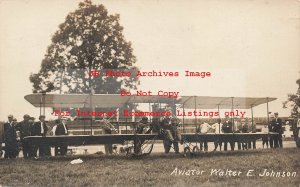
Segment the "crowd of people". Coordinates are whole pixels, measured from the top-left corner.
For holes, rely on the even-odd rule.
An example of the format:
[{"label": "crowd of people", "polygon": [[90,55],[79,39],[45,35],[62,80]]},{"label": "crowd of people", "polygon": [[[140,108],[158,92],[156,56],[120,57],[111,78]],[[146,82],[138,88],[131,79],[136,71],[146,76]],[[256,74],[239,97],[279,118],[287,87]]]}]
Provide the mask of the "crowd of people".
[{"label": "crowd of people", "polygon": [[[25,140],[25,137],[30,136],[46,136],[47,134],[62,135],[68,135],[68,128],[66,124],[66,118],[63,118],[55,120],[55,124],[51,131],[50,130],[45,119],[46,118],[43,114],[39,116],[39,121],[34,122],[35,118],[25,114],[21,122],[17,122],[17,120],[11,115],[8,116],[8,121],[4,125],[4,133],[5,151],[4,158],[15,158],[19,156],[20,148],[22,148],[23,157],[26,159],[29,158],[35,158],[40,157],[51,156],[51,149],[50,145],[46,144],[42,144],[38,146],[29,145]],[[60,145],[55,147],[55,155],[65,155],[67,151],[67,145]]]},{"label": "crowd of people", "polygon": [[[19,122],[11,115],[8,116],[8,120],[4,125],[4,133],[5,151],[4,158],[18,158],[20,147],[22,147],[23,158],[31,158],[51,156],[51,146],[45,143],[38,146],[29,145],[24,138],[28,136],[44,136],[52,134],[53,135],[68,135],[68,128],[66,124],[66,118],[63,118],[55,120],[55,124],[51,131],[43,115],[39,116],[39,120],[35,122],[33,117],[26,114],[23,117],[23,121]],[[176,118],[167,117],[156,122],[149,123],[147,117],[143,117],[141,121],[134,127],[136,134],[145,134],[155,131],[165,135],[164,145],[165,153],[169,153],[172,145],[176,153],[179,153],[179,143],[183,144],[183,139],[182,139],[179,127],[180,121]],[[246,117],[239,120],[235,119],[233,121],[227,116],[223,121],[217,118],[217,122],[211,125],[205,122],[197,126],[196,133],[200,133],[204,134],[209,133],[221,134],[232,133],[256,133],[256,128],[252,121],[248,120]],[[278,113],[274,113],[269,124],[265,124],[261,132],[265,133],[272,132],[278,133],[273,135],[265,136],[262,140],[263,148],[267,147],[276,148],[282,148],[282,136],[283,132],[282,121],[278,116]],[[237,142],[228,140],[229,141],[222,141],[216,137],[214,144],[214,152],[219,148],[221,152],[223,144],[223,151],[228,151],[228,143],[231,150],[234,151],[236,144],[238,150],[252,149],[256,149],[256,141],[242,140]],[[60,155],[66,155],[68,146],[63,144],[55,147],[55,156]],[[200,144],[200,151],[208,151],[208,142],[203,140]],[[112,144],[110,144],[105,146],[106,153],[112,153]],[[111,134],[111,126],[102,129],[104,134]],[[158,124],[158,126],[154,126],[153,124]]]},{"label": "crowd of people", "polygon": [[[234,133],[254,133],[256,132],[256,128],[254,124],[252,126],[252,122],[249,122],[247,118],[243,118],[239,121],[235,118],[232,123],[232,121],[229,117],[225,117],[224,121],[222,123],[222,119],[218,119],[217,122],[211,125],[205,122],[204,122],[200,125],[197,128],[197,133],[205,134],[210,132],[211,133],[219,134]],[[220,152],[222,149],[222,144],[223,146],[223,150],[226,151],[228,150],[228,143],[229,145],[231,150],[234,151],[235,147],[235,143],[237,146],[239,151],[240,150],[251,149],[251,146],[254,150],[256,147],[256,141],[252,141],[242,140],[238,142],[230,141],[231,140],[225,141],[223,141],[217,137],[215,138],[214,147],[214,151],[215,151],[219,148]],[[208,151],[208,141],[204,141],[200,143],[200,150],[203,151]]]},{"label": "crowd of people", "polygon": [[[225,117],[224,121],[217,119],[217,122],[211,125],[205,122],[197,126],[196,132],[201,134],[212,133],[218,134],[235,133],[256,133],[256,126],[253,121],[246,118],[236,119],[232,121],[229,117]],[[160,127],[163,131],[165,136],[164,145],[165,153],[169,153],[171,146],[173,146],[175,153],[179,153],[179,143],[183,142],[178,126],[179,126],[178,120],[175,118],[169,118],[167,117],[161,120]],[[266,123],[262,129],[261,133],[267,133],[271,132],[278,133],[272,135],[262,137],[262,144],[263,148],[269,148],[269,144],[271,148],[282,148],[282,136],[284,129],[282,125],[282,120],[278,117],[278,113],[274,113],[274,116],[272,116],[269,124]],[[240,141],[237,142],[228,140],[229,141],[223,141],[215,137],[214,148],[214,152],[219,148],[220,152],[222,149],[222,145],[224,151],[228,151],[228,143],[231,151],[234,151],[237,146],[237,150],[256,149],[256,140],[249,141],[249,139],[242,137]],[[140,122],[137,127],[137,133],[145,133],[143,131],[147,125],[148,121],[148,118],[143,118]],[[200,141],[200,151],[208,151],[208,141]]]},{"label": "crowd of people", "polygon": [[[256,125],[251,121],[246,118],[242,118],[241,120],[234,119],[233,123],[227,116],[222,124],[221,118],[217,120],[217,123],[210,125],[204,122],[198,127],[197,132],[200,133],[208,133],[211,129],[215,134],[230,133],[256,133]],[[271,135],[262,137],[262,144],[263,148],[269,148],[269,144],[271,148],[283,148],[282,140],[282,136],[284,129],[282,125],[282,119],[278,117],[278,113],[274,113],[271,117],[270,124],[265,123],[261,130],[262,133],[266,133],[273,132],[278,134]],[[243,140],[236,142],[231,141],[227,142],[223,142],[217,139],[214,143],[215,147],[214,150],[215,152],[219,146],[221,152],[222,146],[224,143],[224,151],[227,151],[227,145],[229,144],[232,151],[235,149],[235,143],[237,146],[238,150],[252,149],[250,148],[256,149],[256,141],[249,141]],[[207,142],[203,142],[200,144],[200,148],[202,151],[204,143],[204,151],[208,150]]]}]

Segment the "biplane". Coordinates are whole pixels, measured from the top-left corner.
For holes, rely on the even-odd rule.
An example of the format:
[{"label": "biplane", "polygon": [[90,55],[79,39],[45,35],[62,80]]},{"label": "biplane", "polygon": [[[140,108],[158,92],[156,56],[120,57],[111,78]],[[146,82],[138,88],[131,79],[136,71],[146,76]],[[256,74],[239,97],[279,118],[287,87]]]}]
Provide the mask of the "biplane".
[{"label": "biplane", "polygon": [[[95,108],[99,107],[104,108],[119,108],[129,104],[149,104],[149,110],[151,104],[165,104],[172,103],[174,106],[181,107],[183,111],[190,109],[217,109],[220,115],[220,109],[229,109],[232,111],[235,109],[251,109],[252,123],[253,125],[253,108],[259,105],[266,104],[267,106],[267,118],[269,121],[269,108],[268,103],[277,99],[275,98],[229,97],[192,96],[182,96],[179,98],[172,98],[157,96],[139,96],[133,95],[127,96],[123,96],[111,94],[31,94],[24,96],[26,100],[36,107],[40,107],[40,113],[45,112],[45,107],[60,108],[65,108],[69,107],[76,108],[83,108],[87,107],[91,108]],[[129,154],[138,155],[147,155],[151,153],[156,140],[164,140],[165,136],[160,132],[151,131],[146,133],[111,134],[89,135],[55,136],[30,136],[25,138],[25,141],[29,144],[37,146],[46,143],[51,146],[56,146],[62,144],[72,146],[88,145],[111,144],[124,144],[124,142],[131,142],[132,144],[131,149],[127,149]],[[218,141],[227,142],[231,141],[235,142],[248,141],[253,141],[268,136],[273,133],[229,133],[223,134],[209,133],[205,134],[197,133],[186,133],[184,129],[185,127],[185,117],[183,114],[181,128],[183,132],[181,136],[184,141],[184,155],[190,155],[200,151],[196,144],[203,141],[210,142],[215,142],[217,138]],[[91,117],[91,129],[94,120]]]}]

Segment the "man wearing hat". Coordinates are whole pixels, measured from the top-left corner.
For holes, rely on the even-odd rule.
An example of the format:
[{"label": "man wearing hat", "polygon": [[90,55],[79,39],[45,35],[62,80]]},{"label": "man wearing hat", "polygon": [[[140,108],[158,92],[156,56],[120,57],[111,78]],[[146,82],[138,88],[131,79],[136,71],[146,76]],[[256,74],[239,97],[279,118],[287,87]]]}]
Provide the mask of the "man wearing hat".
[{"label": "man wearing hat", "polygon": [[[203,122],[199,127],[197,131],[199,132],[197,133],[205,134],[209,133],[208,132],[212,127],[207,123],[203,121]],[[201,141],[200,144],[200,149],[202,152],[203,148],[203,144],[204,146],[204,151],[208,151],[208,143],[205,139],[204,141]]]},{"label": "man wearing hat", "polygon": [[[266,137],[262,137],[262,142],[263,148],[265,148],[265,144],[268,149],[269,145],[269,138],[267,135]],[[264,124],[264,125],[261,130],[262,133],[269,133],[269,129],[267,124]]]},{"label": "man wearing hat", "polygon": [[278,133],[278,135],[274,135],[273,137],[274,147],[275,148],[281,147],[282,149],[282,136],[283,132],[282,125],[282,121],[279,117],[278,119],[278,113],[276,113],[278,112],[274,113],[274,118],[271,122],[271,128],[272,132]]},{"label": "man wearing hat", "polygon": [[[65,118],[60,119],[62,120],[57,119],[56,121],[55,119],[55,124],[57,125],[55,131],[55,135],[68,135],[68,128],[66,124],[67,119]],[[58,155],[62,155],[62,156],[66,154],[67,152],[67,145],[61,144],[63,145],[57,146],[55,148],[55,153],[56,157]]]},{"label": "man wearing hat", "polygon": [[[241,118],[240,132],[243,133],[249,133],[249,127],[247,118],[243,118],[242,120]],[[248,149],[248,145],[250,143],[244,140],[245,139],[243,136],[242,141],[242,148],[243,150]]]},{"label": "man wearing hat", "polygon": [[[114,128],[112,124],[110,124],[107,120],[103,118],[104,119],[100,120],[100,125],[102,129],[102,134],[112,134]],[[113,144],[105,144],[104,146],[105,150],[105,154],[112,154],[113,150]]]},{"label": "man wearing hat", "polygon": [[5,149],[5,153],[4,158],[16,158],[18,151],[18,147],[16,137],[16,132],[15,125],[13,121],[13,117],[14,116],[10,115],[8,117],[8,123],[7,121],[4,125],[4,135]]},{"label": "man wearing hat", "polygon": [[32,122],[30,122],[30,116],[26,114],[23,117],[23,121],[17,124],[17,129],[20,133],[20,142],[22,147],[23,153],[23,157],[26,159],[31,157],[33,153],[32,152],[31,146],[26,143],[25,144],[24,138],[27,136],[31,136],[32,124]]},{"label": "man wearing hat", "polygon": [[[274,115],[270,115],[270,121],[268,125],[269,132],[273,132],[272,122],[274,118]],[[273,148],[274,146],[274,136],[270,134],[269,137],[269,142],[270,148]]]},{"label": "man wearing hat", "polygon": [[179,140],[182,144],[181,134],[177,130],[178,123],[176,118],[172,118],[169,116],[165,116],[162,121],[161,126],[164,132],[164,135],[165,137],[163,141],[165,152],[165,153],[169,153],[173,143],[175,153],[179,153],[179,149],[178,142]]},{"label": "man wearing hat", "polygon": [[[42,115],[39,117],[39,121],[34,123],[32,129],[32,135],[35,136],[46,136],[47,131],[48,133],[48,128],[45,121],[45,117],[46,116]],[[39,156],[41,157],[45,156],[49,154],[49,150],[48,150],[50,147],[46,145],[41,145],[34,150],[34,154],[37,155],[37,150],[39,150]]]},{"label": "man wearing hat", "polygon": [[172,118],[171,119],[171,131],[173,138],[174,136],[174,141],[172,142],[175,152],[175,153],[179,153],[179,143],[178,145],[179,141],[182,145],[183,143],[183,142],[181,134],[179,129],[178,128],[180,122],[178,118],[174,117]]},{"label": "man wearing hat", "polygon": [[[216,135],[217,134],[221,134],[223,133],[222,128],[223,124],[221,123],[221,119],[219,119],[221,118],[217,119],[217,123],[216,123],[212,125],[212,129],[214,129]],[[220,138],[216,138],[219,137],[218,135],[215,139],[214,143],[215,149],[214,147],[214,151],[216,151],[219,145],[220,152],[222,147],[222,142]]]},{"label": "man wearing hat", "polygon": [[[148,125],[148,118],[146,117],[142,117],[142,120],[139,121],[135,127],[135,133],[138,134],[144,134],[145,132],[145,127],[149,126]],[[134,140],[134,144],[136,145],[134,148],[134,153],[139,154],[142,150],[141,148],[143,143],[144,142],[140,141]]]},{"label": "man wearing hat", "polygon": [[[233,133],[233,125],[228,116],[225,117],[225,122],[223,124],[222,129],[224,133]],[[229,142],[231,149],[231,151],[234,151],[234,141],[230,140]],[[224,144],[224,151],[227,151],[227,147],[228,141],[225,141]]]},{"label": "man wearing hat", "polygon": [[146,126],[147,128],[148,124],[148,118],[146,117],[142,117],[142,120],[137,124],[136,131],[137,134],[143,134],[145,129]]}]

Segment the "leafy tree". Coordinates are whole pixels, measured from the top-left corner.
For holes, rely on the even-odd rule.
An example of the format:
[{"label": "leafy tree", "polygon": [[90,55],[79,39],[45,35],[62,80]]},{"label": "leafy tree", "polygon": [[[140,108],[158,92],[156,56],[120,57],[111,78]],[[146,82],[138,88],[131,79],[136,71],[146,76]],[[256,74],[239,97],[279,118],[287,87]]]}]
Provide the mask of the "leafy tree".
[{"label": "leafy tree", "polygon": [[300,80],[299,78],[296,82],[298,85],[299,86],[296,94],[289,94],[288,96],[288,100],[284,102],[283,103],[283,107],[286,108],[288,107],[285,105],[289,104],[292,109],[291,110],[291,116],[294,120],[292,124],[292,128],[294,137],[294,139],[296,142],[297,147],[300,148],[300,140],[299,131],[300,129],[298,125],[299,125],[300,115]]},{"label": "leafy tree", "polygon": [[288,96],[288,100],[284,102],[283,103],[283,107],[286,108],[287,108],[287,104],[288,105],[292,108],[291,111],[291,116],[295,118],[300,117],[300,80],[299,78],[296,82],[299,86],[296,94],[289,94]]},{"label": "leafy tree", "polygon": [[30,80],[33,85],[33,92],[54,92],[61,91],[65,93],[81,93],[116,94],[120,93],[120,89],[135,89],[139,82],[136,76],[123,77],[93,77],[89,76],[90,71],[95,69],[103,71],[106,69],[125,69],[133,71],[137,70],[135,66],[136,58],[133,54],[131,43],[126,41],[122,33],[123,28],[119,23],[120,18],[118,14],[114,15],[109,15],[107,9],[102,5],[95,5],[89,0],[79,3],[79,8],[73,12],[69,13],[66,18],[64,23],[59,26],[59,30],[53,35],[52,42],[48,47],[46,54],[41,64],[41,68],[38,73],[30,74]]}]

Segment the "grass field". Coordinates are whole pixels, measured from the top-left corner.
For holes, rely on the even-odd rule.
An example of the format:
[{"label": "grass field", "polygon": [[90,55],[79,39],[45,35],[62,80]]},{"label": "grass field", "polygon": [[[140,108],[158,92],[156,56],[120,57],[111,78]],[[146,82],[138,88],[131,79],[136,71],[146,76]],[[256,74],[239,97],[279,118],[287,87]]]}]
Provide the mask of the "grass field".
[{"label": "grass field", "polygon": [[[158,153],[139,159],[128,158],[124,156],[100,156],[92,155],[84,157],[80,157],[84,162],[81,164],[71,165],[69,161],[79,157],[68,157],[33,160],[25,160],[21,158],[14,160],[8,160],[0,159],[0,186],[103,186],[296,186],[300,187],[300,149],[296,148],[286,148],[276,150],[264,149],[244,151],[207,153],[193,158],[185,158],[181,155],[171,154],[167,155]],[[296,172],[296,177],[278,177],[258,176],[265,170],[279,172]],[[211,171],[215,169],[219,169],[236,171],[239,176],[229,176],[224,174],[223,176],[211,175]],[[179,170],[185,170],[184,175],[179,175]],[[245,176],[249,170],[253,170],[250,176]],[[192,170],[196,170],[192,176]],[[223,172],[218,172],[219,175]],[[203,169],[202,175],[200,174]]]}]

